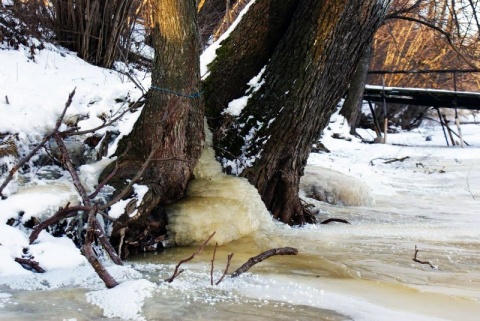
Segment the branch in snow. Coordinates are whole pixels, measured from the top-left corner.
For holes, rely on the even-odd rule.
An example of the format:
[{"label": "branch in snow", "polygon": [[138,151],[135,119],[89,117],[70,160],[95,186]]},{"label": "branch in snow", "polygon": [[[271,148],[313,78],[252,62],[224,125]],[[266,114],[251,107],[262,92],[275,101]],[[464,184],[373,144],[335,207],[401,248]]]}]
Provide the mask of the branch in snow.
[{"label": "branch in snow", "polygon": [[15,258],[15,260],[16,262],[22,264],[20,265],[25,265],[29,266],[39,273],[44,273],[45,271],[44,269],[40,267],[39,263],[33,260],[33,257],[29,259],[25,258]]},{"label": "branch in snow", "polygon": [[419,251],[417,248],[416,244],[415,246],[415,250],[414,257],[411,259],[414,261],[421,264],[428,265],[433,269],[436,269],[436,267],[432,265],[429,261],[422,261],[418,259],[417,260],[417,255]]},{"label": "branch in snow", "polygon": [[79,211],[86,211],[90,210],[90,207],[83,206],[79,206],[69,207],[69,202],[64,208],[60,207],[56,214],[47,219],[36,226],[35,227],[30,235],[29,240],[29,244],[33,244],[33,243],[37,238],[41,231],[49,226],[54,224],[63,219],[73,217],[77,215]]}]

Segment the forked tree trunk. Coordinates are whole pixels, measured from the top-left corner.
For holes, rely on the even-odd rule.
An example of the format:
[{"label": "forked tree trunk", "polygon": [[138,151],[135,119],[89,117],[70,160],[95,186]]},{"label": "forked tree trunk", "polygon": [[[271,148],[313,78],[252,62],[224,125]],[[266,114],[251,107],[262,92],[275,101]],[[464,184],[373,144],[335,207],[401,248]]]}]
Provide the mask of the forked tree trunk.
[{"label": "forked tree trunk", "polygon": [[[241,175],[247,177],[251,183],[255,185],[267,207],[275,218],[289,224],[301,224],[315,221],[314,217],[304,209],[298,196],[300,180],[312,145],[318,138],[319,133],[326,125],[335,107],[344,93],[357,64],[366,46],[371,42],[374,32],[383,19],[389,0],[328,0],[324,1],[310,0],[300,0],[288,28],[274,49],[263,76],[264,84],[250,99],[241,114],[229,128],[227,135],[217,143],[217,150],[227,150],[223,157],[238,164],[243,171]],[[240,23],[246,25],[255,25],[255,21],[249,20],[256,14],[248,12]],[[241,38],[245,42],[256,39],[247,31]],[[271,0],[257,0],[256,6],[267,2]],[[212,96],[217,97],[216,91]],[[241,162],[247,160],[247,164]]]},{"label": "forked tree trunk", "polygon": [[120,169],[110,184],[120,189],[123,182],[134,177],[153,149],[153,156],[139,183],[148,185],[149,190],[139,208],[139,212],[133,219],[124,214],[115,224],[112,233],[112,241],[120,238],[120,234],[125,232],[123,239],[137,242],[141,234],[148,230],[151,239],[157,237],[161,231],[154,232],[159,228],[159,218],[150,216],[161,212],[158,207],[178,200],[184,196],[187,183],[191,178],[193,169],[201,153],[204,135],[203,122],[204,112],[203,101],[199,93],[200,78],[199,63],[199,43],[195,1],[175,0],[155,0],[153,41],[156,54],[152,78],[152,86],[145,106],[130,135],[122,142],[117,154],[121,155],[129,144],[130,148],[119,160]]},{"label": "forked tree trunk", "polygon": [[206,113],[210,126],[217,128],[222,124],[221,111],[226,108],[229,102],[244,95],[249,80],[258,74],[272,56],[276,46],[288,28],[294,12],[298,4],[298,0],[261,0],[254,3],[249,10],[247,15],[228,38],[221,43],[221,47],[217,52],[217,59],[213,61],[209,67],[210,76],[204,81],[203,89],[206,102]]}]

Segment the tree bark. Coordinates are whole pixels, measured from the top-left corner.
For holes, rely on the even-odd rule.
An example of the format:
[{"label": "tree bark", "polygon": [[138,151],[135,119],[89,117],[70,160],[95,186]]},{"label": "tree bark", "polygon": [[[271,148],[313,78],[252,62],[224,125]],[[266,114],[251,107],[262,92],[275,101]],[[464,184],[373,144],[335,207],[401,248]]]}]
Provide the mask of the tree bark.
[{"label": "tree bark", "polygon": [[267,63],[274,51],[276,46],[290,24],[294,12],[298,4],[298,0],[282,0],[281,2],[273,0],[264,0],[255,2],[241,22],[228,38],[221,43],[221,47],[216,51],[217,59],[213,61],[209,67],[210,76],[204,81],[203,87],[206,106],[206,113],[211,127],[218,128],[222,124],[221,111],[227,106],[230,101],[243,96],[248,87],[247,82],[258,74]]},{"label": "tree bark", "polygon": [[[120,239],[120,230],[127,227],[124,239],[141,247],[138,235],[148,229],[153,238],[158,237],[160,227],[165,228],[165,224],[160,222],[161,206],[177,201],[184,196],[187,183],[191,179],[193,169],[202,151],[204,134],[203,123],[204,111],[203,100],[199,93],[200,78],[199,63],[199,42],[195,1],[175,0],[159,0],[155,1],[153,41],[156,54],[152,74],[152,86],[145,106],[130,135],[121,142],[117,154],[122,154],[128,144],[131,148],[119,159],[119,169],[110,184],[120,190],[127,180],[135,176],[153,149],[154,154],[139,183],[148,185],[149,189],[138,209],[138,213],[133,218],[125,214],[115,223],[112,233],[112,239]],[[108,174],[112,166],[103,173],[100,180]]]},{"label": "tree bark", "polygon": [[[301,224],[315,221],[315,217],[303,207],[298,195],[300,180],[312,145],[318,138],[319,133],[326,125],[333,111],[345,91],[362,53],[370,42],[375,31],[382,21],[390,1],[365,0],[361,1],[346,0],[333,1],[300,0],[285,32],[274,47],[271,56],[265,55],[265,62],[269,60],[262,78],[264,84],[249,100],[239,117],[229,126],[227,135],[218,141],[217,151],[226,150],[223,154],[224,162],[235,163],[242,175],[255,185],[267,207],[276,219],[289,224]],[[249,11],[240,24],[254,24],[255,11]],[[271,0],[257,0],[256,5],[260,7]],[[248,34],[244,34],[243,42],[252,41]],[[210,96],[217,98],[223,94],[215,91]],[[217,83],[219,79],[216,74],[213,83]],[[217,64],[222,65],[221,55]],[[218,71],[214,69],[211,76]]]},{"label": "tree bark", "polygon": [[346,118],[350,127],[350,134],[357,135],[356,131],[362,106],[363,96],[365,86],[372,52],[372,43],[366,47],[364,52],[356,67],[355,72],[352,78],[347,96],[339,113]]}]

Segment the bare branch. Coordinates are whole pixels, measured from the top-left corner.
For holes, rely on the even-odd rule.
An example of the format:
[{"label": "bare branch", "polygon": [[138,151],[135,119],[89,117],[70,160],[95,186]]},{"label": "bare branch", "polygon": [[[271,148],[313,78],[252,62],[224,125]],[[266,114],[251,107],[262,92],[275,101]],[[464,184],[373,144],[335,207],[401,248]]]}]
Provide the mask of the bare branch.
[{"label": "bare branch", "polygon": [[213,286],[213,274],[214,266],[215,256],[218,244],[217,242],[215,245],[215,246],[212,259],[211,262],[211,269],[210,274],[211,282],[211,286]]},{"label": "bare branch", "polygon": [[421,264],[428,265],[433,269],[436,269],[436,267],[432,265],[429,261],[422,261],[417,259],[417,255],[419,251],[417,248],[416,244],[415,246],[415,250],[414,257],[411,259],[414,261]]},{"label": "bare branch", "polygon": [[69,202],[64,208],[60,208],[58,212],[54,215],[40,223],[35,227],[29,237],[29,244],[32,244],[38,237],[41,231],[49,226],[54,224],[63,219],[76,216],[79,211],[88,211],[91,209],[90,207],[80,206],[69,207]]},{"label": "bare branch", "polygon": [[61,133],[62,136],[74,136],[83,135],[96,132],[101,129],[105,128],[112,125],[117,121],[121,119],[127,112],[134,110],[137,108],[141,105],[141,101],[145,96],[146,95],[142,95],[138,100],[122,112],[117,116],[113,118],[101,125],[87,130],[79,131],[66,131]]},{"label": "bare branch", "polygon": [[396,19],[409,21],[418,23],[426,26],[438,32],[444,36],[447,42],[450,46],[461,59],[469,66],[479,72],[480,68],[474,63],[460,51],[454,43],[450,34],[441,28],[427,21],[420,19],[412,17],[406,16],[396,16],[391,19]]},{"label": "bare branch", "polygon": [[400,16],[411,12],[419,8],[421,4],[425,2],[427,0],[418,0],[415,2],[410,6],[405,6],[408,2],[404,3],[406,4],[401,8],[386,15],[385,20],[396,18]]},{"label": "bare branch", "polygon": [[100,224],[96,218],[92,219],[94,226],[94,231],[95,235],[109,255],[113,262],[118,265],[123,265],[123,263],[119,256],[115,251],[113,247],[106,236],[104,231]]},{"label": "bare branch", "polygon": [[74,185],[80,195],[85,206],[90,206],[90,200],[85,189],[85,188],[81,182],[77,172],[71,160],[67,149],[62,139],[58,133],[55,133],[53,136],[61,152],[62,160],[71,176],[73,180]]},{"label": "bare branch", "polygon": [[153,148],[152,149],[152,150],[147,158],[142,165],[142,166],[133,179],[131,179],[128,185],[115,197],[109,202],[106,204],[100,207],[100,210],[104,210],[109,207],[116,203],[129,193],[132,187],[141,177],[153,158],[154,155],[158,148],[158,146]]},{"label": "bare branch", "polygon": [[231,260],[234,254],[235,253],[231,253],[231,254],[227,256],[227,264],[223,274],[219,280],[214,284],[217,285],[224,279],[224,277],[228,274],[228,270],[230,266]]},{"label": "bare branch", "polygon": [[105,284],[108,288],[112,288],[118,285],[116,281],[105,268],[96,256],[93,250],[92,244],[94,240],[95,234],[95,216],[98,209],[98,205],[94,205],[88,214],[88,219],[87,230],[85,239],[85,243],[82,247],[81,250],[83,254],[87,259],[94,269],[95,271]]},{"label": "bare branch", "polygon": [[180,261],[179,262],[175,268],[173,275],[169,278],[164,280],[167,282],[171,283],[179,274],[183,272],[183,270],[179,270],[180,265],[191,260],[199,253],[200,253],[210,240],[215,234],[217,232],[213,232],[209,238],[189,257]]},{"label": "bare branch", "polygon": [[233,273],[232,272],[231,277],[237,277],[242,274],[246,272],[253,266],[267,259],[272,256],[281,255],[298,255],[298,250],[294,248],[288,247],[282,248],[276,248],[268,250],[256,256],[251,258]]},{"label": "bare branch", "polygon": [[33,257],[29,259],[23,258],[15,258],[15,261],[23,265],[27,265],[34,269],[36,272],[40,273],[44,273],[45,271],[44,269],[40,267],[39,263],[33,260]]}]

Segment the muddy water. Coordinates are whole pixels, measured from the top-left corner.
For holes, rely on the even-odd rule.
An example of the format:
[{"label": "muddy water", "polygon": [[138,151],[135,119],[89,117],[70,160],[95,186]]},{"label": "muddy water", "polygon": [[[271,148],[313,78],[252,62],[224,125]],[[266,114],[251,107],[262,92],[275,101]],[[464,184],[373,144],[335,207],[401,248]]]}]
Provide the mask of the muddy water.
[{"label": "muddy water", "polygon": [[[480,186],[480,169],[475,160],[455,161],[442,161],[445,172],[435,169],[430,172],[418,169],[414,161],[397,170],[398,176],[385,167],[377,178],[370,178],[376,205],[365,207],[347,207],[316,203],[321,209],[320,218],[339,217],[350,221],[350,225],[340,224],[309,226],[301,228],[292,228],[270,223],[268,228],[248,230],[244,236],[240,228],[223,231],[224,236],[233,231],[238,239],[220,246],[216,252],[214,279],[219,279],[225,266],[227,254],[234,253],[230,271],[260,252],[274,247],[291,246],[299,248],[299,255],[272,258],[252,268],[249,273],[237,279],[227,279],[217,287],[210,285],[210,273],[213,248],[209,247],[184,266],[186,270],[170,286],[161,281],[171,274],[176,262],[189,256],[196,250],[195,246],[174,248],[164,252],[132,258],[128,263],[141,272],[143,277],[158,284],[158,289],[153,296],[145,301],[142,312],[146,320],[405,320],[479,320],[480,312]],[[103,320],[102,311],[86,302],[85,289],[61,289],[49,291],[6,291],[12,294],[7,303],[0,301],[0,320],[63,320]],[[238,218],[238,212],[225,213],[225,209],[200,199],[197,205],[189,203],[189,216],[197,212],[204,216],[218,207],[222,212],[224,223]],[[435,268],[412,261],[416,245],[419,250],[417,259],[430,262]],[[176,226],[176,230],[188,235],[188,229],[196,226]],[[229,194],[223,178],[220,190],[224,196]],[[215,187],[210,187],[204,197],[211,197]],[[214,229],[202,224],[202,234]],[[195,239],[203,239],[205,235],[196,235]],[[176,215],[180,216],[182,210],[176,209]],[[208,203],[207,210],[199,208]],[[199,205],[198,211],[190,210]]]}]

